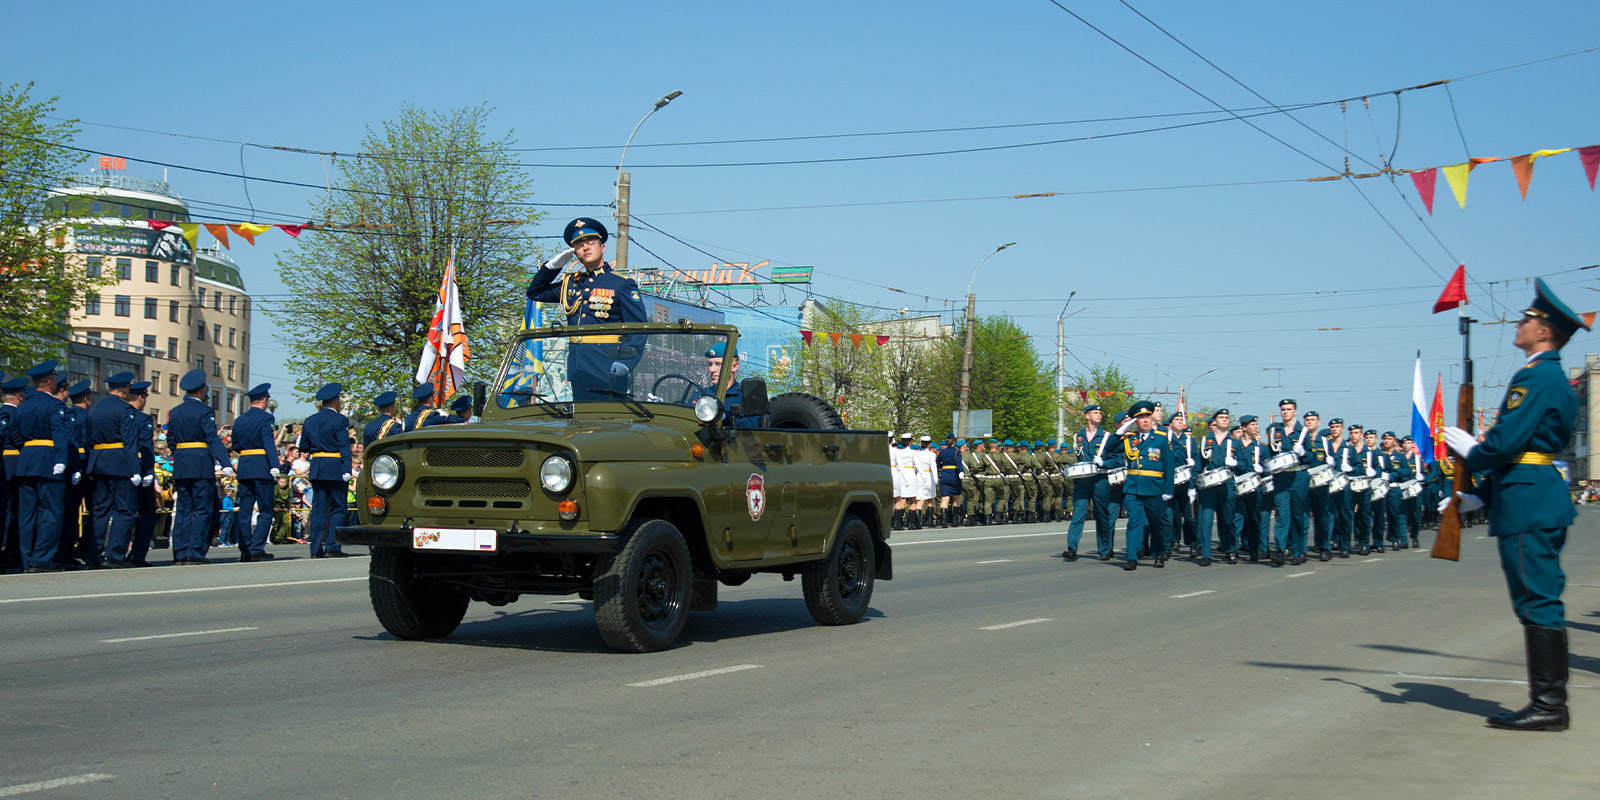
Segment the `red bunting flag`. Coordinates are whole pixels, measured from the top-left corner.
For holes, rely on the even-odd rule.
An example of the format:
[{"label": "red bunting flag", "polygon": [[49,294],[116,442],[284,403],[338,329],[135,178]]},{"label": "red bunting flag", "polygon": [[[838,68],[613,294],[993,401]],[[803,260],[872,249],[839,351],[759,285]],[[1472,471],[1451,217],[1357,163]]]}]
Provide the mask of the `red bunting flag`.
[{"label": "red bunting flag", "polygon": [[810,330],[801,330],[800,334],[803,342],[803,346],[811,345],[814,332]]},{"label": "red bunting flag", "polygon": [[1441,295],[1434,305],[1432,314],[1458,307],[1467,302],[1464,265],[1459,266],[1450,279]]},{"label": "red bunting flag", "polygon": [[156,220],[152,219],[147,221],[148,226],[153,230],[162,230],[175,224],[176,223],[170,221]]},{"label": "red bunting flag", "polygon": [[1437,167],[1411,172],[1410,176],[1429,214],[1433,214],[1433,204],[1437,174]]},{"label": "red bunting flag", "polygon": [[875,338],[876,343],[878,346],[882,346],[886,345],[890,341],[890,337],[886,335],[877,335]]},{"label": "red bunting flag", "polygon": [[1078,393],[1081,402],[1087,403],[1089,399],[1089,392],[1084,390],[1079,390]]},{"label": "red bunting flag", "polygon": [[305,224],[281,224],[276,226],[287,233],[292,237],[298,238],[300,232],[312,226]]},{"label": "red bunting flag", "polygon": [[858,333],[851,333],[850,337],[854,349],[860,349],[864,335]]},{"label": "red bunting flag", "polygon": [[1592,191],[1595,187],[1597,174],[1600,169],[1600,145],[1579,148],[1580,158]]}]

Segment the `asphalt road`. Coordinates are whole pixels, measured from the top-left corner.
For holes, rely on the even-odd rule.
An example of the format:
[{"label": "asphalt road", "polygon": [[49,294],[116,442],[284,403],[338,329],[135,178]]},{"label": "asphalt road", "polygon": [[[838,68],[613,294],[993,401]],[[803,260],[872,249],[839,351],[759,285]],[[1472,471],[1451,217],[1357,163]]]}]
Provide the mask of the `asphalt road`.
[{"label": "asphalt road", "polygon": [[679,645],[664,653],[624,656],[604,648],[586,601],[527,598],[500,610],[476,603],[455,635],[436,642],[399,642],[381,631],[366,599],[366,558],[309,561],[298,547],[273,563],[0,577],[0,797],[141,798],[908,797],[1600,797],[1600,542],[1600,509],[1583,509],[1566,552],[1575,728],[1559,735],[1492,731],[1479,717],[1525,702],[1522,641],[1484,528],[1467,530],[1460,564],[1431,560],[1424,549],[1294,567],[1177,563],[1125,573],[1112,562],[1062,562],[1063,526],[1036,525],[895,534],[896,580],[878,583],[869,617],[853,627],[823,628],[810,621],[796,583],[765,575],[723,593],[719,610],[693,616]]}]

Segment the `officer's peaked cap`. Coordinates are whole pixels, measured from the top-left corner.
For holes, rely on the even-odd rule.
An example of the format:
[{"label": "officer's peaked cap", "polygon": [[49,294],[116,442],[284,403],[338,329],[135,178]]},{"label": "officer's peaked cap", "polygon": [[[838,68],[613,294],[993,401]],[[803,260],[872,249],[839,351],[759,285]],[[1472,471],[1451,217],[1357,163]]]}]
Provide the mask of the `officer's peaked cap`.
[{"label": "officer's peaked cap", "polygon": [[324,402],[332,400],[338,397],[342,392],[342,387],[339,383],[333,382],[325,385],[316,392],[315,397],[317,401]]},{"label": "officer's peaked cap", "polygon": [[181,391],[188,392],[203,388],[206,384],[206,375],[203,369],[194,369],[185,373],[179,382],[179,387]]},{"label": "officer's peaked cap", "polygon": [[1582,317],[1574,312],[1553,293],[1548,285],[1541,279],[1536,279],[1535,296],[1530,307],[1522,311],[1525,316],[1536,317],[1544,320],[1566,336],[1570,336],[1579,329],[1590,330],[1590,325],[1585,323]]},{"label": "officer's peaked cap", "polygon": [[568,223],[563,234],[563,239],[569,246],[573,246],[581,239],[591,237],[598,237],[603,243],[608,240],[609,234],[605,226],[597,220],[590,218],[577,218]]}]

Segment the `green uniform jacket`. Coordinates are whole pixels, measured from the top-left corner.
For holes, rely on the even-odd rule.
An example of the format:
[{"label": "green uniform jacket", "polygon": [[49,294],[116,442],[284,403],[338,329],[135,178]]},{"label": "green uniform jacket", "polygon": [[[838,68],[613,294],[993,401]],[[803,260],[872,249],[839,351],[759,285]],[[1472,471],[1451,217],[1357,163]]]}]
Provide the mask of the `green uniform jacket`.
[{"label": "green uniform jacket", "polygon": [[1559,454],[1571,439],[1577,417],[1577,398],[1561,367],[1558,350],[1539,353],[1515,373],[1499,408],[1498,421],[1466,459],[1471,472],[1490,471],[1488,478],[1476,491],[1488,506],[1491,536],[1507,536],[1568,526],[1577,516],[1564,480],[1552,464],[1516,463],[1523,454]]}]

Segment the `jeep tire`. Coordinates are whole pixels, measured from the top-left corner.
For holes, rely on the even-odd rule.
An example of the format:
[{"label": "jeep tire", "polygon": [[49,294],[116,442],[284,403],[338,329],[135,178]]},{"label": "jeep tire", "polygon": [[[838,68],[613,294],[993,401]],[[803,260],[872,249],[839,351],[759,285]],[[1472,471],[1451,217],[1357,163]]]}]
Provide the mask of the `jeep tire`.
[{"label": "jeep tire", "polygon": [[369,567],[369,592],[376,615],[385,630],[399,638],[410,640],[445,637],[457,628],[465,615],[470,599],[464,592],[447,586],[419,579],[416,574],[416,555],[409,550],[393,547],[374,547]]},{"label": "jeep tire", "polygon": [[618,651],[640,653],[664,650],[675,641],[686,623],[692,600],[691,555],[679,530],[668,521],[657,519],[639,519],[629,524],[622,550],[595,566],[594,607],[598,629],[607,645]]},{"label": "jeep tire", "polygon": [[845,426],[837,411],[824,399],[810,394],[796,392],[777,395],[769,400],[767,425],[772,428],[810,430],[844,430]]},{"label": "jeep tire", "polygon": [[807,609],[816,621],[824,625],[847,625],[859,621],[869,606],[874,584],[875,567],[872,537],[865,523],[856,515],[848,514],[843,518],[832,549],[826,559],[806,564],[801,574],[803,592]]}]

